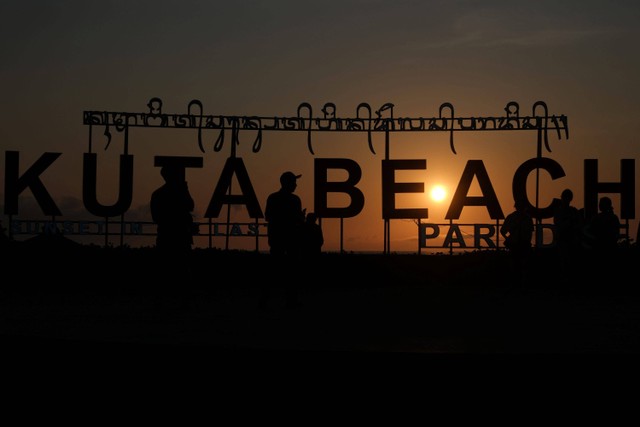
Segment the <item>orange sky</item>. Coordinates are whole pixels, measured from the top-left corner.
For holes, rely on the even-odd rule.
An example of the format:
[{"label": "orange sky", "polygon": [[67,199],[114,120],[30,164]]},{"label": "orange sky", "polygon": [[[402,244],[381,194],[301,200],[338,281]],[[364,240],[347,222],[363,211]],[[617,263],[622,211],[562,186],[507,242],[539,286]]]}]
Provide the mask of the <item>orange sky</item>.
[{"label": "orange sky", "polygon": [[[298,105],[307,101],[318,113],[325,103],[334,102],[339,117],[354,117],[357,105],[366,101],[375,110],[388,101],[394,104],[394,117],[435,117],[441,104],[450,101],[459,117],[502,116],[507,102],[518,102],[521,116],[530,114],[535,101],[545,101],[551,114],[568,116],[570,140],[550,135],[551,151],[543,154],[561,163],[568,176],[554,182],[542,176],[541,204],[545,204],[567,187],[575,191],[574,205],[583,207],[583,159],[599,159],[601,181],[619,181],[619,160],[639,158],[640,60],[634,53],[639,39],[640,5],[632,1],[509,2],[505,1],[404,1],[346,0],[307,4],[294,1],[203,2],[158,0],[151,2],[106,1],[98,5],[75,0],[47,4],[16,2],[0,5],[6,23],[0,28],[2,99],[0,106],[0,148],[20,152],[21,172],[45,152],[62,152],[62,156],[40,177],[68,219],[86,216],[82,204],[82,155],[87,150],[88,128],[82,124],[82,113],[87,110],[145,112],[150,98],[161,97],[164,113],[185,113],[190,100],[199,99],[206,115],[295,116]],[[381,162],[384,157],[384,134],[373,134],[376,155],[368,151],[366,134],[314,133],[315,156],[307,150],[305,133],[264,132],[261,152],[250,151],[254,134],[241,132],[237,155],[243,158],[263,209],[267,195],[278,188],[278,177],[285,169],[303,174],[297,190],[307,210],[313,210],[313,158],[349,158],[358,162],[364,172],[360,187],[367,199],[362,214],[344,221],[344,250],[382,250]],[[512,208],[511,180],[516,167],[536,154],[536,132],[532,132],[459,132],[455,136],[457,155],[451,152],[447,133],[391,134],[391,158],[428,160],[426,172],[402,172],[397,179],[424,182],[427,194],[436,183],[446,186],[450,194],[440,205],[425,196],[400,196],[398,207],[428,207],[430,222],[441,223],[467,160],[483,159],[505,214]],[[201,220],[229,151],[212,152],[217,132],[205,132],[206,154],[199,151],[195,130],[131,129],[129,152],[135,156],[134,200],[127,218],[146,219],[150,194],[162,181],[153,163],[153,155],[203,156],[204,168],[189,170],[187,177],[196,202],[196,217]],[[94,150],[99,154],[99,194],[106,205],[116,197],[117,160],[122,151],[122,134],[116,134],[108,151],[101,130],[93,134]],[[416,250],[418,233],[412,220],[393,220],[391,250]],[[20,217],[42,219],[28,189],[20,195]],[[324,223],[327,250],[337,250],[339,220],[327,219]],[[466,208],[460,222],[491,222],[485,209]],[[630,236],[635,237],[638,220],[632,219]],[[233,218],[243,219],[243,209],[234,209]],[[4,165],[0,188],[4,189]]]}]

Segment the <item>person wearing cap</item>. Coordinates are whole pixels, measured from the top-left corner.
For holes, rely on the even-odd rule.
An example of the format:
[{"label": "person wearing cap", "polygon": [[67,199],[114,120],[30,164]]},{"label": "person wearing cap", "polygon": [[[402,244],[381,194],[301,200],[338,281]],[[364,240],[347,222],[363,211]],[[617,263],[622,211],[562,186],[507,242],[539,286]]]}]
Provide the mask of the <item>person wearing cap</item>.
[{"label": "person wearing cap", "polygon": [[297,186],[297,179],[302,176],[288,171],[282,174],[280,178],[281,189],[268,195],[265,210],[265,218],[267,222],[268,243],[270,247],[270,253],[273,257],[271,280],[266,280],[262,285],[260,300],[258,305],[260,309],[265,309],[271,293],[272,283],[285,288],[286,308],[294,308],[299,305],[298,290],[295,275],[282,273],[296,265],[294,258],[299,257],[301,250],[301,232],[305,219],[306,209],[302,209],[301,199],[294,192]]},{"label": "person wearing cap", "polygon": [[269,195],[266,202],[265,214],[265,218],[268,224],[268,243],[270,247],[270,253],[276,255],[291,255],[297,253],[299,249],[299,235],[301,227],[305,219],[305,210],[302,209],[301,199],[294,192],[297,186],[297,181],[301,176],[289,171],[282,173],[280,180],[281,188],[277,191]]}]

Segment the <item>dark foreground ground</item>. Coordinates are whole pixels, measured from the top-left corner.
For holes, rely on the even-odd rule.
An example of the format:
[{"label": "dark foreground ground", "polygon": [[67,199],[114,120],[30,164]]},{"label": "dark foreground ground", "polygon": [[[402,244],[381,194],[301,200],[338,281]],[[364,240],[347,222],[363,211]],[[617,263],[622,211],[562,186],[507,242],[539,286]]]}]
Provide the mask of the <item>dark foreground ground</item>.
[{"label": "dark foreground ground", "polygon": [[[633,248],[622,249],[608,260],[590,253],[580,255],[572,268],[559,269],[554,253],[536,252],[522,281],[511,272],[508,254],[500,252],[478,252],[454,255],[399,255],[323,254],[319,259],[295,265],[275,266],[269,254],[215,250],[195,250],[186,273],[171,262],[160,260],[152,249],[124,249],[74,245],[67,242],[43,242],[8,246],[3,252],[0,304],[0,335],[4,349],[28,348],[36,351],[56,349],[92,349],[124,352],[177,350],[206,351],[215,354],[242,354],[318,352],[328,353],[477,354],[640,353],[640,293],[637,276],[640,254]],[[284,292],[278,281],[289,278],[300,293],[298,306],[285,308]],[[258,308],[262,285],[272,283],[271,296],[266,307]]]}]

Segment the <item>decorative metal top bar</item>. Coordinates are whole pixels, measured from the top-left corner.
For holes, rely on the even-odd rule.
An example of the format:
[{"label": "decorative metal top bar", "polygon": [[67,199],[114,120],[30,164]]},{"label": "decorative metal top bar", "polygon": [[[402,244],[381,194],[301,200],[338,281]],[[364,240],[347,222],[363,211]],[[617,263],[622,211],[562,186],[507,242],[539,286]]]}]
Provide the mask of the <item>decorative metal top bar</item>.
[{"label": "decorative metal top bar", "polygon": [[540,100],[533,104],[531,116],[520,116],[519,104],[513,101],[506,104],[504,116],[474,117],[456,117],[452,103],[444,103],[440,105],[437,117],[426,118],[394,117],[394,103],[385,103],[375,111],[366,103],[360,103],[355,110],[355,117],[339,118],[335,103],[326,103],[320,110],[323,115],[314,117],[312,106],[307,102],[298,105],[296,117],[284,117],[204,115],[202,102],[194,99],[188,104],[186,113],[167,114],[162,112],[162,102],[160,98],[152,98],[147,105],[150,111],[140,113],[97,111],[83,111],[83,124],[93,126],[105,126],[104,134],[107,138],[106,151],[111,141],[111,127],[120,132],[130,127],[178,128],[196,129],[198,133],[198,144],[201,151],[205,152],[202,137],[202,130],[219,130],[220,132],[213,146],[213,151],[220,151],[224,144],[224,131],[228,129],[232,130],[232,142],[237,146],[239,130],[247,130],[258,131],[252,149],[254,153],[261,149],[263,131],[307,131],[307,142],[310,153],[314,154],[311,141],[311,132],[367,132],[370,151],[375,154],[371,137],[372,132],[450,132],[450,149],[456,154],[453,139],[454,132],[475,131],[538,130],[547,150],[550,151],[547,134],[548,130],[556,130],[558,139],[562,139],[562,130],[569,139],[568,120],[565,115],[549,115],[546,103]]}]

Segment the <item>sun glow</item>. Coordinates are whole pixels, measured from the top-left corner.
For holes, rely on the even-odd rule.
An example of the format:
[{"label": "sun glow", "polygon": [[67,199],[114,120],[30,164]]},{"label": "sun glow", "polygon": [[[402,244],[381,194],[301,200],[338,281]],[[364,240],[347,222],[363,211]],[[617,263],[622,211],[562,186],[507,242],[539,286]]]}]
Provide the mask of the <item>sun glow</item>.
[{"label": "sun glow", "polygon": [[445,188],[441,185],[435,185],[431,190],[430,194],[432,199],[437,202],[440,202],[444,200],[446,196],[446,192]]}]

